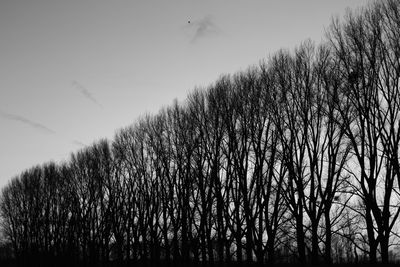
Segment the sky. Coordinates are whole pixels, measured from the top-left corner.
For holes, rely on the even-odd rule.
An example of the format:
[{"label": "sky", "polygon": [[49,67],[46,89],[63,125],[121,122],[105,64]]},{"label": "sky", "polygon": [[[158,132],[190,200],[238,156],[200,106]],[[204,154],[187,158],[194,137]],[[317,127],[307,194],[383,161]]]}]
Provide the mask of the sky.
[{"label": "sky", "polygon": [[102,138],[112,139],[117,130],[133,123],[146,113],[154,114],[161,108],[170,105],[175,98],[182,102],[193,89],[210,85],[223,74],[233,74],[259,62],[282,48],[291,50],[309,38],[317,44],[321,42],[333,16],[343,17],[347,8],[353,9],[368,4],[368,0],[147,0],[0,0],[0,188],[4,186],[11,178],[32,166],[50,161],[60,162],[68,159],[70,154]]}]

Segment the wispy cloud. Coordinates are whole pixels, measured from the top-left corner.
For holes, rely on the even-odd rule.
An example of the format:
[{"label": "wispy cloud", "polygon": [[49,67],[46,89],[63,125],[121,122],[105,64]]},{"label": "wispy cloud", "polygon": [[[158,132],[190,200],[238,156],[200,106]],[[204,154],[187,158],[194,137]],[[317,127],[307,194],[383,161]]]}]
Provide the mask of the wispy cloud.
[{"label": "wispy cloud", "polygon": [[78,140],[73,140],[72,143],[78,146],[84,147],[87,145],[83,143]]},{"label": "wispy cloud", "polygon": [[0,116],[3,118],[14,121],[20,122],[33,128],[46,133],[50,134],[54,134],[57,133],[53,130],[42,124],[31,120],[25,117],[19,115],[13,114],[0,110]]},{"label": "wispy cloud", "polygon": [[218,35],[222,32],[218,26],[214,23],[214,18],[210,15],[208,15],[203,18],[198,20],[188,21],[187,27],[192,30],[192,36],[191,43],[195,43],[196,42],[200,39],[205,37]]},{"label": "wispy cloud", "polygon": [[95,104],[102,108],[103,107],[96,99],[90,91],[84,86],[78,82],[76,81],[72,81],[71,83],[72,87],[79,91],[81,94]]}]

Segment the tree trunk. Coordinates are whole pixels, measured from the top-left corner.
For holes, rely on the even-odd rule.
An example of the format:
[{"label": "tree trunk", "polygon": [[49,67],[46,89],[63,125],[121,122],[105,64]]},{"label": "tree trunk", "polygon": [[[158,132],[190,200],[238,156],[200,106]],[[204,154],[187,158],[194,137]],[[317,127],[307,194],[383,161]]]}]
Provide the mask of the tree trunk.
[{"label": "tree trunk", "polygon": [[389,243],[388,236],[383,234],[382,238],[380,242],[381,252],[381,256],[382,264],[388,264],[389,262],[389,249],[388,251]]},{"label": "tree trunk", "polygon": [[376,257],[377,251],[377,244],[374,233],[374,229],[373,222],[371,214],[371,209],[368,205],[368,203],[366,203],[366,219],[367,229],[369,248],[370,246],[369,255],[369,260],[370,264],[376,264],[377,262],[377,255]]},{"label": "tree trunk", "polygon": [[318,237],[318,224],[315,222],[313,222],[312,225],[312,238],[311,236],[312,242],[312,261],[312,265],[318,265],[319,260],[318,259],[319,254]]},{"label": "tree trunk", "polygon": [[271,235],[273,234],[268,233],[268,237],[266,250],[268,258],[267,259],[267,264],[270,266],[275,264],[275,256],[274,239],[276,238]]},{"label": "tree trunk", "polygon": [[[301,266],[305,266],[306,262],[305,243],[305,239],[303,227],[303,220],[302,207],[301,209],[300,207],[298,216],[296,218],[296,229],[297,245],[299,260]],[[299,205],[301,206],[301,202]]]},{"label": "tree trunk", "polygon": [[332,263],[331,249],[332,237],[331,227],[330,216],[330,208],[326,207],[325,216],[326,235],[325,246],[325,260],[328,265],[331,265]]}]

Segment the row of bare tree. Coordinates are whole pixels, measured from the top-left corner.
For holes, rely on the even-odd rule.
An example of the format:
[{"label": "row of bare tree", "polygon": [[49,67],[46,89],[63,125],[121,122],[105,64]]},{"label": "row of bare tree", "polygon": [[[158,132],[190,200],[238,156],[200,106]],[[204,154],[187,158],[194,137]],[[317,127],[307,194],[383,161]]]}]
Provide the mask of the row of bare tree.
[{"label": "row of bare tree", "polygon": [[176,103],[154,115],[145,116],[134,125],[118,131],[113,141],[102,140],[72,155],[69,161],[61,164],[49,163],[29,169],[16,177],[3,189],[0,202],[2,230],[16,257],[27,261],[51,259],[102,264],[111,261],[151,260],[213,262],[289,262],[310,263],[353,261],[388,262],[399,241],[400,186],[400,3],[395,0],[387,0],[374,3],[355,13],[349,12],[343,23],[335,20],[328,32],[328,41],[317,47],[307,41],[293,52],[281,51],[258,66],[232,76],[224,76],[208,88],[192,92],[183,104]]}]

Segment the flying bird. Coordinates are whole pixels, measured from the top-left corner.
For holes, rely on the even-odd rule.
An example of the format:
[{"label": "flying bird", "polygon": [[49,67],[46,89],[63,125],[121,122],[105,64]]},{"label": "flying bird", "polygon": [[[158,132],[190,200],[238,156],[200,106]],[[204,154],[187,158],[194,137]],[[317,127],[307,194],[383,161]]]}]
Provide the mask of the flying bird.
[{"label": "flying bird", "polygon": [[214,19],[211,15],[207,15],[201,19],[196,19],[192,21],[192,20],[188,19],[186,26],[186,30],[187,28],[191,37],[191,43],[195,43],[196,42],[200,39],[206,37],[210,37],[215,36],[221,34],[221,31],[218,26],[214,23]]}]

